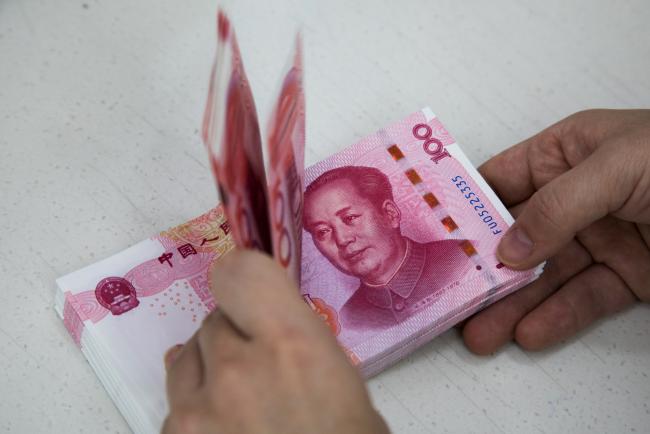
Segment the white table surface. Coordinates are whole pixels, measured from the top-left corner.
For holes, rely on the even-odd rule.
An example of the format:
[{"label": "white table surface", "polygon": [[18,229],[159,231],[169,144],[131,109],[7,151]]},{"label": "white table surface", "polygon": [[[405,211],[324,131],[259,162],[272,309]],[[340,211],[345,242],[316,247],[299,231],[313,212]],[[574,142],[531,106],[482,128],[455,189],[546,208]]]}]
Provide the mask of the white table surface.
[{"label": "white table surface", "polygon": [[[215,204],[216,194],[198,132],[215,41],[214,1],[146,0],[0,0],[0,433],[129,433],[129,429],[52,309],[55,278],[119,251],[163,229],[202,213]],[[576,110],[592,107],[647,107],[650,102],[650,5],[648,1],[368,1],[241,1],[230,6],[263,125],[299,22],[305,35],[308,111],[307,163],[311,164],[367,134],[426,105],[432,106],[476,164]],[[541,353],[525,353],[513,344],[489,358],[469,354],[456,331],[450,331],[368,383],[373,399],[396,433],[441,432],[514,433],[531,432],[650,432],[650,308],[640,305],[599,324],[565,344]]]}]

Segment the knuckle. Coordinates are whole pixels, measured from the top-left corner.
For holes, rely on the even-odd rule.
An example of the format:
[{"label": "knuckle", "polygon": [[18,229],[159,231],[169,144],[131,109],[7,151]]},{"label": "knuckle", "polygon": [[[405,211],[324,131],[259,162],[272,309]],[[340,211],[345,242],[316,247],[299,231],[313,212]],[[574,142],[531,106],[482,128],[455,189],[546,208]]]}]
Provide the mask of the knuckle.
[{"label": "knuckle", "polygon": [[299,323],[292,320],[277,322],[277,330],[279,334],[277,339],[280,343],[284,343],[288,345],[301,345],[308,341],[309,339],[303,325]]},{"label": "knuckle", "polygon": [[586,109],[574,113],[568,116],[553,126],[553,128],[559,137],[570,138],[576,140],[583,136],[584,126],[591,123],[600,116],[600,109]]},{"label": "knuckle", "polygon": [[576,112],[569,116],[569,118],[579,119],[590,118],[598,114],[603,111],[601,109],[597,109],[591,108],[590,109],[586,109]]},{"label": "knuckle", "polygon": [[559,193],[554,189],[543,189],[535,193],[531,199],[531,204],[534,211],[546,227],[556,232],[562,232],[562,227],[563,205]]},{"label": "knuckle", "polygon": [[[594,266],[595,275],[593,281],[598,283],[593,283],[592,290],[595,294],[593,297],[595,303],[598,303],[599,308],[598,313],[599,317],[613,314],[622,310],[641,298],[639,294],[626,280],[625,273],[616,269],[617,267],[603,263]],[[631,281],[630,276],[626,279]]]},{"label": "knuckle", "polygon": [[231,360],[219,362],[217,372],[212,383],[214,387],[210,387],[207,392],[211,403],[212,411],[217,419],[226,414],[228,418],[232,419],[244,409],[251,401],[251,393],[259,389],[259,385],[252,380],[252,371],[258,367],[252,366],[242,366],[241,363],[235,363]]},{"label": "knuckle", "polygon": [[[311,324],[305,323],[303,316],[301,312],[296,312],[291,305],[287,305],[285,311],[276,311],[268,313],[265,319],[265,334],[269,339],[270,342],[280,343],[285,341],[304,340],[309,339],[305,330]],[[309,309],[305,303],[304,305],[297,305],[301,308]],[[291,300],[292,305],[295,300]],[[288,314],[290,311],[291,315]],[[306,312],[310,314],[311,312]]]},{"label": "knuckle", "polygon": [[[565,315],[557,315],[556,320],[557,327],[564,336],[569,336],[574,334],[586,326],[591,322],[590,318],[585,316],[577,305],[577,301],[565,296]],[[598,298],[598,293],[592,290],[587,290],[585,296],[591,301],[589,301],[592,305],[592,316],[599,317],[603,315],[603,307]]]},{"label": "knuckle", "polygon": [[242,381],[246,379],[246,374],[244,369],[242,369],[241,362],[233,358],[224,358],[219,360],[218,373],[218,380],[225,391],[231,388],[226,386],[241,386]]},{"label": "knuckle", "polygon": [[568,116],[564,121],[565,125],[574,129],[579,129],[583,125],[601,117],[606,114],[606,110],[600,109],[596,109],[592,108],[578,111]]},{"label": "knuckle", "polygon": [[314,346],[303,332],[295,328],[285,327],[286,332],[283,336],[276,338],[271,350],[274,357],[283,361],[288,361],[293,365],[301,366],[305,365],[309,365],[313,362]]}]

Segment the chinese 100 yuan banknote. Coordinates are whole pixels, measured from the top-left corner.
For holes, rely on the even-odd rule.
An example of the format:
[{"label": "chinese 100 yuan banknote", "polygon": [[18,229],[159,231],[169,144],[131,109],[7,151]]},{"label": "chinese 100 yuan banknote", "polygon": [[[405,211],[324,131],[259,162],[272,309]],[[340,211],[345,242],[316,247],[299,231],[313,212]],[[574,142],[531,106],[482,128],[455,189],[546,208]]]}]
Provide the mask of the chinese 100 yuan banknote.
[{"label": "chinese 100 yuan banknote", "polygon": [[217,207],[201,216],[139,243],[115,255],[58,279],[55,307],[70,334],[81,350],[130,426],[137,433],[158,433],[167,412],[165,388],[165,370],[161,361],[166,351],[174,344],[186,341],[197,330],[206,314],[215,308],[215,304],[208,287],[207,273],[209,265],[231,249],[234,245],[222,207]]},{"label": "chinese 100 yuan banknote", "polygon": [[[302,278],[300,292],[306,303],[326,322],[350,358],[367,377],[376,374],[459,321],[534,279],[539,271],[516,272],[503,267],[494,256],[497,243],[513,219],[467,159],[458,145],[430,110],[423,110],[306,169],[302,227]],[[166,349],[187,339],[199,328],[202,318],[219,304],[212,297],[206,282],[209,265],[235,246],[221,206],[199,217],[156,236],[107,259],[58,279],[57,312],[132,428],[139,433],[157,433],[167,411],[164,392],[165,376],[162,360]]]},{"label": "chinese 100 yuan banknote", "polygon": [[350,356],[365,374],[372,375],[471,314],[535,278],[539,271],[516,272],[503,267],[495,256],[497,244],[512,221],[512,217],[469,161],[453,138],[429,109],[424,109],[393,125],[387,127],[307,169],[303,217],[303,246],[301,291],[306,302],[324,318]]},{"label": "chinese 100 yuan banknote", "polygon": [[[234,247],[256,248],[271,254],[300,287],[298,295],[329,327],[354,365],[366,376],[374,375],[473,313],[535,279],[542,268],[523,272],[511,271],[498,262],[495,253],[499,241],[513,220],[507,210],[468,160],[452,136],[430,109],[423,109],[308,168],[304,168],[305,128],[302,51],[298,37],[265,133],[261,133],[254,102],[231,22],[221,12],[218,17],[218,42],[203,122],[203,139],[223,203],[203,215],[135,245],[107,259],[57,279],[56,308],[64,324],[135,433],[158,433],[167,412],[163,355],[171,347],[187,340],[219,302],[211,296],[207,275],[210,265]],[[268,153],[268,166],[264,169],[263,149]]]}]

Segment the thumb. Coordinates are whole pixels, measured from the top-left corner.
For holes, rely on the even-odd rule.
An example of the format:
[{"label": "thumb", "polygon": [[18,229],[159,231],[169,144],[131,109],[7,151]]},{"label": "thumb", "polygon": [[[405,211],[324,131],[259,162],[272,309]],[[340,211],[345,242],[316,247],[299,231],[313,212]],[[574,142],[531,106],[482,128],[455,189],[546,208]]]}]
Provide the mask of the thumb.
[{"label": "thumb", "polygon": [[286,329],[298,324],[295,329],[309,328],[309,321],[316,319],[301,298],[296,284],[288,277],[286,272],[268,255],[257,251],[245,249],[235,249],[214,263],[210,271],[211,290],[223,314],[248,338],[274,338],[283,334]]},{"label": "thumb", "polygon": [[618,168],[616,156],[601,148],[577,166],[554,179],[533,194],[512,226],[503,237],[497,249],[497,256],[502,263],[514,269],[528,269],[537,265],[555,254],[571,240],[577,232],[621,206],[629,196],[632,189],[626,171]]}]

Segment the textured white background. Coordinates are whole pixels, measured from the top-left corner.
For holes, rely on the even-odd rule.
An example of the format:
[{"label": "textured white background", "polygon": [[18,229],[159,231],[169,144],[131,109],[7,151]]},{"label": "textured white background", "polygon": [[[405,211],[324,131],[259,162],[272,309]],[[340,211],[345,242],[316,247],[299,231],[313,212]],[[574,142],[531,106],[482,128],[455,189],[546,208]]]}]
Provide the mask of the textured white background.
[{"label": "textured white background", "polygon": [[[0,432],[22,433],[129,432],[123,420],[52,310],[55,278],[107,256],[168,227],[187,220],[213,206],[217,198],[198,133],[215,38],[213,1],[149,0],[0,0]],[[647,107],[650,101],[650,3],[646,1],[341,1],[239,1],[230,4],[261,117],[265,121],[298,22],[305,36],[308,110],[308,163],[312,163],[423,106],[430,104],[476,164],[575,110],[591,107]],[[456,330],[447,333],[369,383],[373,399],[396,433],[439,432],[515,433],[526,432],[648,432],[650,425],[650,308],[638,306],[613,319],[598,324],[568,343],[546,352],[529,354],[512,345],[492,357],[475,357],[464,348]]]}]

